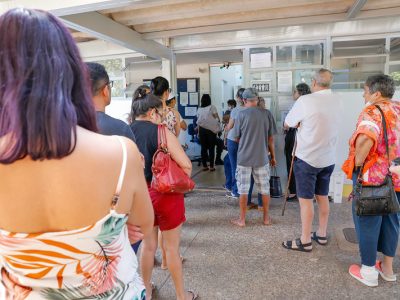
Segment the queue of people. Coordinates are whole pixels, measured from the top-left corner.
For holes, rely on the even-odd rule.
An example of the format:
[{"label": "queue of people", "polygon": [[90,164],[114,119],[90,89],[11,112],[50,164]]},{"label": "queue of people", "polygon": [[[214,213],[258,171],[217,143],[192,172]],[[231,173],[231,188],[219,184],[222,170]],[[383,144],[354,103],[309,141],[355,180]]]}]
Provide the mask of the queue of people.
[{"label": "queue of people", "polygon": [[[161,146],[167,146],[171,158],[186,175],[191,176],[192,165],[177,137],[185,125],[174,106],[168,80],[162,77],[153,78],[150,87],[142,86],[135,91],[132,101],[129,125],[107,116],[104,112],[111,99],[112,82],[103,66],[93,63],[84,64],[72,36],[64,25],[50,13],[17,7],[0,16],[0,171],[2,182],[0,189],[0,272],[7,299],[81,299],[96,298],[151,299],[153,291],[152,276],[156,251],[159,243],[163,254],[163,264],[171,273],[177,300],[197,299],[198,294],[184,287],[182,260],[179,250],[182,226],[186,219],[184,194],[179,192],[161,193],[153,187],[153,157]],[[299,199],[302,230],[300,237],[282,242],[284,249],[306,252],[313,251],[313,242],[326,247],[329,243],[327,232],[329,216],[329,181],[335,165],[335,150],[339,137],[340,106],[331,88],[333,76],[331,71],[321,68],[315,74],[309,91],[304,85],[295,86],[299,96],[285,120],[285,128],[296,128],[297,148],[286,153],[294,156],[295,187],[290,192]],[[254,89],[238,89],[236,106],[230,101],[232,111],[224,118],[228,155],[223,164],[230,168],[225,185],[230,196],[239,200],[239,217],[231,221],[234,226],[246,227],[246,211],[251,205],[252,185],[256,186],[260,201],[257,206],[263,212],[262,225],[273,225],[269,210],[270,195],[269,182],[271,168],[276,166],[275,144],[276,126],[274,118]],[[348,177],[369,185],[380,185],[390,173],[398,199],[400,195],[399,167],[391,166],[391,161],[400,155],[400,105],[392,100],[395,88],[393,79],[384,74],[368,77],[364,89],[365,107],[361,113],[351,140],[349,155],[342,168]],[[399,233],[399,213],[383,215],[357,215],[353,201],[353,216],[361,253],[361,265],[350,265],[349,274],[367,286],[377,286],[379,274],[386,281],[396,281],[393,264]],[[214,151],[217,135],[221,128],[218,114],[209,95],[204,94],[197,114],[204,171],[215,171]],[[314,197],[319,207],[319,228],[313,232]],[[159,124],[165,125],[165,145],[159,142]],[[141,246],[140,271],[136,255]],[[382,252],[384,260],[377,260],[377,252]],[[23,189],[18,188],[22,177],[25,184]]]}]

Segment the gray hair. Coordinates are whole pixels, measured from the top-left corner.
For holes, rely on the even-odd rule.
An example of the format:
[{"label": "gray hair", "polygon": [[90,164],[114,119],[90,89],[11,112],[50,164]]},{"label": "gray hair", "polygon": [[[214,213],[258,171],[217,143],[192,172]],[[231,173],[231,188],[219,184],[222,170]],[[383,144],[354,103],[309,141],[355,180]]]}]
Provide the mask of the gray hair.
[{"label": "gray hair", "polygon": [[330,88],[333,80],[333,73],[328,69],[322,68],[316,71],[313,79],[315,80],[317,85],[324,88]]},{"label": "gray hair", "polygon": [[379,91],[384,98],[392,98],[395,92],[395,82],[390,76],[382,74],[378,74],[380,75],[373,75],[368,77],[365,83],[365,86],[367,86],[371,94],[375,93]]}]

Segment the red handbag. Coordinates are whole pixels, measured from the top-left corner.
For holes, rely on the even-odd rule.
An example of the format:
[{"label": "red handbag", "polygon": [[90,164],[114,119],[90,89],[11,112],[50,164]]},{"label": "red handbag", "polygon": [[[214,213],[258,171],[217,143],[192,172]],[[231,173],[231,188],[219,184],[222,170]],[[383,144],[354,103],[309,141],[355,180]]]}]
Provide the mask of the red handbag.
[{"label": "red handbag", "polygon": [[151,185],[152,188],[161,193],[185,193],[194,189],[195,183],[171,157],[167,147],[166,130],[165,126],[160,124],[158,127],[158,148],[153,157],[152,170],[153,175]]}]

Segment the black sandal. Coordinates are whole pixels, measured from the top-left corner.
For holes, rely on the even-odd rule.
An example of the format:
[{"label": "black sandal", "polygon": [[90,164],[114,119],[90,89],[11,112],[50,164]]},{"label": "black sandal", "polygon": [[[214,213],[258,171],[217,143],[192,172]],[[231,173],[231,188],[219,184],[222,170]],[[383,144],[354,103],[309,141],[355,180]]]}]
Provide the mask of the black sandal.
[{"label": "black sandal", "polygon": [[192,297],[191,300],[195,300],[198,299],[198,294],[196,294],[192,291],[190,290],[186,291],[193,296]]},{"label": "black sandal", "polygon": [[286,241],[286,246],[284,242],[283,241],[282,245],[285,249],[298,251],[303,252],[310,252],[312,251],[312,247],[311,249],[305,249],[305,247],[309,247],[312,246],[312,242],[305,244],[302,243],[300,238],[296,238],[295,241],[297,248],[293,248],[293,243],[290,239],[290,241]]},{"label": "black sandal", "polygon": [[[318,236],[316,232],[311,232],[311,239],[318,243],[319,245],[326,246],[328,244],[328,240],[327,237],[324,237]],[[320,241],[326,241],[325,243],[321,243]]]}]

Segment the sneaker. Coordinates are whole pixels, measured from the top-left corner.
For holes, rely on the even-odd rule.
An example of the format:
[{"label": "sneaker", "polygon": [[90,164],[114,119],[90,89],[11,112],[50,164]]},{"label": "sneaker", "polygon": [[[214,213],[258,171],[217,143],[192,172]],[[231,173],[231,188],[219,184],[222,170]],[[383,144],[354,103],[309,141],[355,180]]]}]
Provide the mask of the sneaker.
[{"label": "sneaker", "polygon": [[372,273],[370,274],[365,274],[366,272],[362,270],[362,268],[358,265],[351,265],[349,269],[349,274],[354,278],[365,285],[371,287],[377,287],[378,285],[378,273],[376,270],[376,275]]},{"label": "sneaker", "polygon": [[230,193],[231,191],[231,189],[227,188],[225,184],[223,184],[222,187],[224,189],[228,192]]},{"label": "sneaker", "polygon": [[390,282],[395,282],[397,280],[397,276],[394,274],[390,275],[386,275],[384,274],[381,266],[382,262],[380,261],[376,261],[375,269],[376,267],[376,269],[384,280]]},{"label": "sneaker", "polygon": [[239,194],[235,195],[233,192],[229,192],[225,195],[229,198],[238,199],[240,195]]}]

